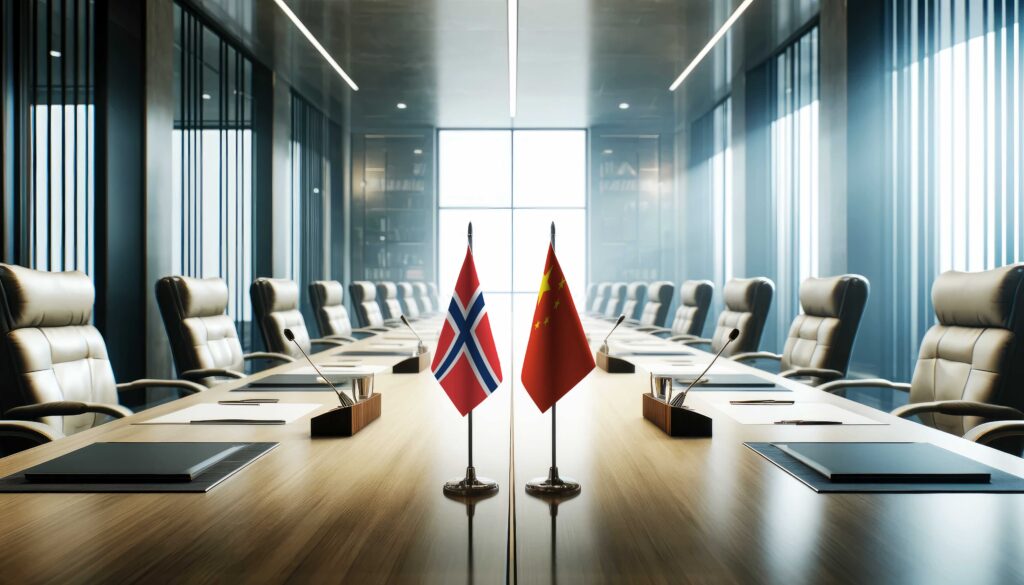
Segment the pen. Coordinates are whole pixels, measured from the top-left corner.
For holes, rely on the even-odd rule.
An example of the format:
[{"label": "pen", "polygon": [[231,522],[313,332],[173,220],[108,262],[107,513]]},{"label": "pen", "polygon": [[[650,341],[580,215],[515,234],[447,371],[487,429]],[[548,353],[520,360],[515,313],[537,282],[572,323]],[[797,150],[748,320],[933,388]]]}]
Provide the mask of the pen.
[{"label": "pen", "polygon": [[773,424],[780,425],[839,425],[844,424],[840,421],[822,420],[815,420],[794,419],[790,420],[783,420],[777,421]]},{"label": "pen", "polygon": [[736,405],[792,405],[796,403],[792,400],[759,399],[758,399],[751,400],[731,400],[729,404]]},{"label": "pen", "polygon": [[224,418],[226,419],[213,419],[193,420],[189,421],[189,424],[226,424],[224,425],[237,424],[266,425],[283,425],[287,422],[283,420],[238,419]]}]

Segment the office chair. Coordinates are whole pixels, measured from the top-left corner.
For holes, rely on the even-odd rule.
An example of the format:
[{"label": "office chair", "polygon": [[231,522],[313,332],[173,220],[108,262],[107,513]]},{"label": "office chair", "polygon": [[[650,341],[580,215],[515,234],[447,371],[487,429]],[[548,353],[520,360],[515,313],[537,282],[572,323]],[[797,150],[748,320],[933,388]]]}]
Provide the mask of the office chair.
[{"label": "office chair", "polygon": [[593,316],[602,317],[604,316],[605,309],[610,299],[611,289],[611,283],[607,282],[602,282],[597,285],[595,296],[592,303],[588,308],[588,313]]},{"label": "office chair", "polygon": [[438,312],[437,307],[433,304],[429,294],[429,289],[427,283],[423,282],[413,282],[414,293],[414,297],[417,303],[422,316],[429,316],[434,315]]},{"label": "office chair", "polygon": [[611,283],[608,301],[604,308],[604,319],[615,320],[622,314],[622,310],[626,300],[626,293],[627,287],[626,283],[621,282]]},{"label": "office chair", "polygon": [[677,339],[681,344],[709,344],[712,352],[718,352],[725,344],[732,330],[739,329],[739,335],[725,350],[722,355],[727,357],[748,352],[757,351],[771,305],[774,289],[774,285],[770,279],[763,277],[757,277],[748,279],[733,279],[727,282],[723,290],[725,309],[720,313],[713,336],[709,339],[691,338]]},{"label": "office chair", "polygon": [[626,288],[626,294],[620,314],[624,314],[627,320],[635,323],[638,319],[642,308],[642,304],[646,296],[647,288],[647,284],[643,282],[637,282],[629,283]]},{"label": "office chair", "polygon": [[750,361],[758,359],[777,360],[780,364],[780,375],[787,378],[801,378],[811,385],[816,385],[845,377],[859,326],[869,295],[869,285],[867,279],[859,275],[850,274],[826,278],[807,278],[800,286],[799,298],[803,312],[792,322],[782,355],[769,352],[752,352],[732,355],[734,361]]},{"label": "office chair", "polygon": [[584,307],[589,311],[591,306],[592,306],[597,295],[598,283],[590,283],[587,287]]},{"label": "office chair", "polygon": [[440,312],[443,310],[440,302],[437,284],[433,282],[426,283],[428,291],[428,297],[432,306],[436,312]]},{"label": "office chair", "polygon": [[168,276],[158,280],[155,287],[157,301],[171,348],[175,366],[180,378],[211,386],[225,378],[237,379],[245,377],[245,362],[254,359],[264,359],[283,362],[293,361],[290,356],[279,353],[259,352],[244,354],[233,319],[227,315],[228,289],[225,281],[219,278],[200,279],[182,276]]},{"label": "office chair", "polygon": [[419,306],[414,297],[414,289],[412,284],[408,282],[400,282],[395,286],[397,287],[399,304],[404,315],[410,320],[417,320],[420,316]]},{"label": "office chair", "polygon": [[642,327],[637,330],[647,332],[660,337],[664,337],[671,341],[698,340],[703,331],[713,295],[714,285],[710,280],[692,280],[683,282],[680,290],[679,305],[675,313],[671,327],[656,326]]},{"label": "office chair", "polygon": [[289,329],[293,332],[296,343],[308,354],[312,345],[331,346],[345,345],[343,340],[325,338],[311,339],[299,308],[299,287],[293,280],[259,277],[250,286],[250,295],[256,319],[265,345],[270,351],[285,354],[295,358],[302,358],[302,353],[284,334],[285,329]]},{"label": "office chair", "polygon": [[636,321],[638,325],[637,331],[648,331],[652,328],[658,329],[663,327],[668,314],[675,288],[671,282],[665,281],[657,281],[650,284],[647,288],[646,301],[643,306],[639,319]]},{"label": "office chair", "polygon": [[362,329],[378,332],[383,332],[389,330],[377,300],[376,286],[370,281],[356,281],[349,285],[350,294],[357,319]]},{"label": "office chair", "polygon": [[[46,272],[0,263],[0,346],[3,387],[0,398],[5,418],[14,419],[0,424],[4,440],[10,439],[16,445],[6,444],[5,449],[11,451],[82,431],[101,424],[109,417],[120,418],[133,413],[119,403],[119,395],[128,391],[152,387],[172,387],[188,394],[205,391],[205,387],[189,381],[145,379],[120,384],[116,383],[103,337],[91,323],[95,292],[90,278],[81,272]],[[36,421],[35,425],[18,421]]]},{"label": "office chair", "polygon": [[354,329],[351,324],[348,310],[343,303],[344,289],[340,282],[331,280],[322,280],[309,283],[309,295],[315,319],[322,338],[337,339],[348,342],[376,334],[381,330],[370,328],[364,328]]},{"label": "office chair", "polygon": [[379,303],[385,320],[391,320],[395,321],[399,320],[403,312],[403,309],[398,297],[398,287],[394,282],[384,281],[377,284],[377,294]]},{"label": "office chair", "polygon": [[[833,393],[852,388],[872,388],[909,392],[909,403],[893,410],[892,414],[903,417],[917,416],[923,424],[960,436],[972,431],[987,420],[1024,420],[1024,315],[1024,263],[987,271],[971,273],[950,271],[939,276],[932,286],[932,299],[937,321],[925,334],[910,384],[892,382],[884,379],[840,380],[821,385],[818,389]],[[1019,437],[1001,431],[999,424],[978,429],[971,436],[976,440],[984,439],[997,448],[1019,454],[1022,444]]]}]

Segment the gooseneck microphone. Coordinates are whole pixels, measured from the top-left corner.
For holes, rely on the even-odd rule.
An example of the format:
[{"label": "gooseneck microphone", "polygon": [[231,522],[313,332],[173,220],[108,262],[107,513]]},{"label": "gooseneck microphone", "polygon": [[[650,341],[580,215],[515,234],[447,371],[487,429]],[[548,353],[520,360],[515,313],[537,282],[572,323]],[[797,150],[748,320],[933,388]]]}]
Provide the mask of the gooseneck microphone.
[{"label": "gooseneck microphone", "polygon": [[411,331],[418,341],[418,346],[417,350],[419,354],[426,353],[427,349],[422,339],[419,335],[411,325],[406,316],[403,313],[400,317],[401,322]]},{"label": "gooseneck microphone", "polygon": [[703,372],[692,381],[682,393],[675,396],[671,401],[671,405],[675,407],[682,407],[688,392],[696,385],[702,381],[704,376],[711,368],[719,358],[727,347],[739,336],[739,330],[734,328],[729,334],[728,338],[721,348],[710,362]]},{"label": "gooseneck microphone", "polygon": [[298,349],[324,382],[329,385],[336,394],[342,407],[354,406],[353,399],[339,390],[320,370],[297,342],[293,333],[290,329],[286,328],[283,332],[287,340],[293,342]]},{"label": "gooseneck microphone", "polygon": [[625,319],[625,314],[621,314],[617,319],[614,325],[605,338],[602,344],[599,349],[602,352],[607,354],[609,350],[607,342],[611,335],[617,328]]}]

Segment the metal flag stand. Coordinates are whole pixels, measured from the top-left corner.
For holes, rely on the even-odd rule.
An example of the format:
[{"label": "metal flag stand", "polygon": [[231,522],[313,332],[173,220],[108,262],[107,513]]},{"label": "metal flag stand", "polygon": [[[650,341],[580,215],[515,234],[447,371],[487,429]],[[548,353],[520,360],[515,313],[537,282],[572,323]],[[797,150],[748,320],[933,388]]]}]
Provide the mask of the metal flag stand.
[{"label": "metal flag stand", "polygon": [[[576,495],[582,490],[579,483],[568,478],[560,478],[556,462],[556,411],[557,403],[551,405],[551,465],[548,476],[544,478],[536,478],[528,482],[525,489],[528,494],[536,496],[559,496],[563,497]],[[550,242],[553,250],[555,246],[555,225],[552,221],[551,226]]]},{"label": "metal flag stand", "polygon": [[[475,468],[473,464],[473,414],[472,410],[467,414],[468,420],[468,463],[465,477],[446,482],[443,489],[444,494],[451,496],[461,496],[465,497],[491,495],[497,492],[499,488],[497,482],[486,478],[477,477]],[[473,245],[472,223],[469,222],[467,232],[468,245],[471,253]]]}]

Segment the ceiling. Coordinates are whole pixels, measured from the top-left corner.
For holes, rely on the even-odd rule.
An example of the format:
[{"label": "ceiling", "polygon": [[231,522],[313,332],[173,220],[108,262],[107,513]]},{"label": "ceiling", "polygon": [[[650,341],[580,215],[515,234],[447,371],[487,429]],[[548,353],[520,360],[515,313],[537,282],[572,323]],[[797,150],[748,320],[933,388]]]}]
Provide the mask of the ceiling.
[{"label": "ceiling", "polygon": [[[678,121],[680,104],[710,104],[727,93],[730,74],[768,51],[817,12],[817,0],[758,0],[675,96],[667,87],[742,0],[519,0],[518,111],[514,120],[509,118],[506,0],[286,0],[291,8],[361,88],[353,92],[271,0],[193,0],[196,5],[304,96],[336,115],[346,115],[354,128],[379,129],[422,126],[455,127],[584,127],[604,125],[647,129],[672,128]],[[404,111],[396,108],[398,101],[409,105]]]}]

